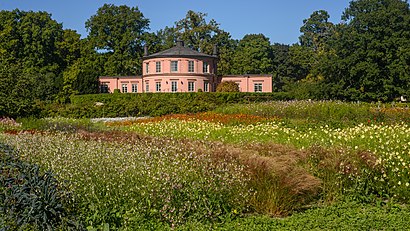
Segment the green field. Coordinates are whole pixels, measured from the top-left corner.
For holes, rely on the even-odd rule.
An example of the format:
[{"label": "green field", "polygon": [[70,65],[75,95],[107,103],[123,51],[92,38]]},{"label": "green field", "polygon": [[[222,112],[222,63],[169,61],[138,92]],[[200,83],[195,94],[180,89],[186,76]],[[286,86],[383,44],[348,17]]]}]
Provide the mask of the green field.
[{"label": "green field", "polygon": [[[376,105],[335,102],[279,101],[226,106],[205,113],[164,116],[118,122],[92,122],[87,119],[24,119],[16,121],[3,118],[0,124],[0,152],[2,159],[2,205],[0,225],[11,228],[43,229],[49,225],[55,229],[119,230],[357,230],[403,230],[410,226],[410,129],[408,105]],[[15,209],[22,205],[18,199],[26,192],[22,188],[39,181],[30,195],[41,195],[30,200],[43,205],[33,212]],[[24,178],[19,172],[38,164],[39,171]],[[40,179],[47,178],[47,170],[51,170],[57,183],[42,184]],[[50,186],[55,186],[54,197],[50,196]],[[38,214],[42,214],[49,219],[44,219]]]}]

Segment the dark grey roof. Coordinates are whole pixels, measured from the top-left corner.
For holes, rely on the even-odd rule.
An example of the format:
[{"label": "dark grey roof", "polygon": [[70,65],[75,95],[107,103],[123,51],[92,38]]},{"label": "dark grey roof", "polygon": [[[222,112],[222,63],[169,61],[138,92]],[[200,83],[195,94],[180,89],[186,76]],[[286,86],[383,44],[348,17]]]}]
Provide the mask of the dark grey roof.
[{"label": "dark grey roof", "polygon": [[169,49],[159,52],[146,56],[143,57],[143,59],[147,59],[161,57],[200,57],[213,58],[217,58],[216,56],[205,54],[183,46],[183,43],[177,43],[177,45]]}]

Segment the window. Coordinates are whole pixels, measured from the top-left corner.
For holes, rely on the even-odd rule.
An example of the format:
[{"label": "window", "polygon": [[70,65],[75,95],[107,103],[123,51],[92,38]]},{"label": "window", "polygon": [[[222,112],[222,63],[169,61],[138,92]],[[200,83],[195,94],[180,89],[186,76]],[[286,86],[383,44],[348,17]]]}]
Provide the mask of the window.
[{"label": "window", "polygon": [[195,90],[195,82],[188,82],[188,91],[190,92],[194,92]]},{"label": "window", "polygon": [[134,93],[138,92],[138,85],[136,84],[132,84],[132,92]]},{"label": "window", "polygon": [[145,67],[146,71],[146,73],[149,73],[149,63],[146,63]]},{"label": "window", "polygon": [[156,63],[156,72],[159,73],[161,72],[161,62],[159,61],[157,62]]},{"label": "window", "polygon": [[127,85],[128,84],[122,84],[122,91],[123,93],[127,93],[127,88],[128,90]]},{"label": "window", "polygon": [[171,61],[171,72],[177,72],[178,70],[178,61]]},{"label": "window", "polygon": [[176,81],[172,81],[171,84],[171,91],[173,92],[177,92],[178,88],[177,86],[178,82]]},{"label": "window", "polygon": [[156,82],[156,92],[161,92],[161,82]]},{"label": "window", "polygon": [[262,83],[254,83],[254,92],[262,92]]},{"label": "window", "polygon": [[194,72],[194,61],[188,61],[188,72]]},{"label": "window", "polygon": [[108,87],[108,83],[102,83],[100,86],[100,92],[103,93],[108,93],[109,88]]},{"label": "window", "polygon": [[145,92],[149,92],[149,82],[146,82],[145,88],[146,86]]},{"label": "window", "polygon": [[204,92],[209,92],[209,82],[204,82]]},{"label": "window", "polygon": [[203,73],[208,73],[208,63],[207,62],[203,62]]}]

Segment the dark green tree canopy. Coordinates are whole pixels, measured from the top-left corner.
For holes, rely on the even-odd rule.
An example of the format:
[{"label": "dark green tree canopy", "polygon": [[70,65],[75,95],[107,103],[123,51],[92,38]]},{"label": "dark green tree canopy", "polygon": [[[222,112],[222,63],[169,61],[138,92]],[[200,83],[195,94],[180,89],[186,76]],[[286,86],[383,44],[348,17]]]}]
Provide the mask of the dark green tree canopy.
[{"label": "dark green tree canopy", "polygon": [[134,75],[141,72],[140,69],[141,57],[143,53],[144,35],[149,28],[149,20],[144,17],[137,7],[133,7],[131,8],[125,5],[117,6],[110,4],[105,4],[98,9],[97,13],[90,18],[86,23],[86,27],[89,32],[88,38],[96,49],[108,51],[107,61],[105,65],[105,71],[107,75]]},{"label": "dark green tree canopy", "polygon": [[333,24],[330,22],[328,20],[330,16],[327,11],[320,10],[312,13],[310,18],[303,20],[303,25],[300,29],[300,32],[303,33],[299,38],[301,45],[317,50],[330,36],[332,32]]},{"label": "dark green tree canopy", "polygon": [[352,1],[344,13],[342,18],[345,22],[337,26],[337,30],[330,44],[333,52],[328,55],[323,66],[325,67],[324,74],[327,82],[337,90],[339,96],[348,99],[373,100],[391,100],[401,95],[408,94],[410,87],[409,52],[410,52],[410,12],[408,3],[400,0],[360,0],[358,1]]},{"label": "dark green tree canopy", "polygon": [[251,34],[243,36],[245,37],[241,40],[240,40],[234,54],[232,66],[232,74],[264,74],[272,73],[273,67],[273,57],[272,48],[269,39],[262,34]]}]

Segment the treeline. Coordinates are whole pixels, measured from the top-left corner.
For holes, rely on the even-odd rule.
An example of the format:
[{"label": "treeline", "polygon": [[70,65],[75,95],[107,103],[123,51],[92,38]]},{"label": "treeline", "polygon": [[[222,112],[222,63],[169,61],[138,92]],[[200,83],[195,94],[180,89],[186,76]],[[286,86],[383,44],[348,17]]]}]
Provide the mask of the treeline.
[{"label": "treeline", "polygon": [[219,46],[219,55],[218,73],[222,75],[229,74],[273,74],[273,89],[277,92],[287,92],[300,98],[375,101],[390,101],[401,96],[410,96],[410,8],[406,0],[357,0],[351,2],[342,15],[340,23],[335,24],[329,21],[329,13],[322,10],[316,11],[301,23],[299,43],[291,45],[272,43],[264,34],[249,34],[238,40],[232,39],[230,33],[222,29],[215,19],[207,20],[207,14],[198,12],[188,11],[186,17],[165,28],[154,33],[149,30],[149,21],[137,7],[119,6],[105,4],[84,23],[89,35],[83,39],[75,30],[65,29],[46,12],[21,11],[17,9],[12,11],[0,11],[0,117],[7,116],[15,117],[33,115],[39,107],[35,106],[51,102],[68,103],[71,95],[98,93],[98,76],[107,75],[141,75],[141,59],[143,55],[143,46],[147,43],[150,53],[173,47],[175,40],[183,40],[187,46],[202,52],[211,54],[214,43]]}]

